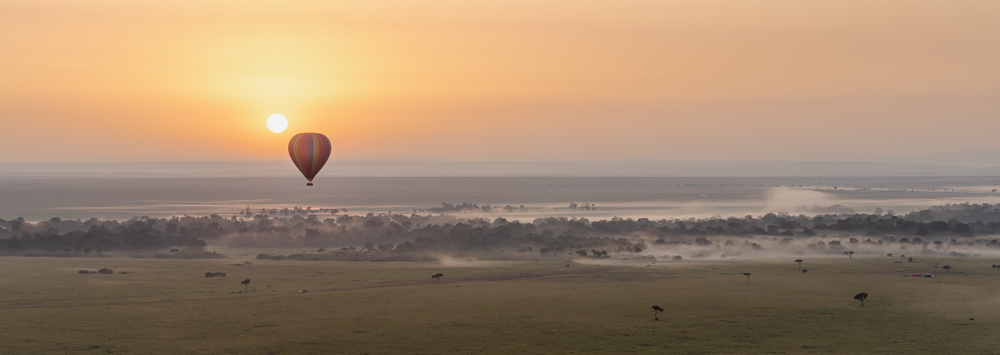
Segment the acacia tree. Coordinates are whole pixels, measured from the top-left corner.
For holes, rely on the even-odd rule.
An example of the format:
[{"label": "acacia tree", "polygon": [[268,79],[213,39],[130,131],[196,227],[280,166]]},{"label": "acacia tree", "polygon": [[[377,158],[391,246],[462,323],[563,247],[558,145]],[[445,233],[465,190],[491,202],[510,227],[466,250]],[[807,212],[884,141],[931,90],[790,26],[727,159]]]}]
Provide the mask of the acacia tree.
[{"label": "acacia tree", "polygon": [[851,251],[848,251],[844,252],[844,253],[849,256],[849,259],[852,259],[852,255],[856,252]]},{"label": "acacia tree", "polygon": [[744,274],[747,278],[749,283],[750,280],[750,277],[751,273],[743,273],[743,276]]},{"label": "acacia tree", "polygon": [[803,261],[802,259],[796,259],[795,262],[798,263],[799,268],[801,271],[801,265]]},{"label": "acacia tree", "polygon": [[861,301],[861,305],[863,308],[864,304],[864,301],[868,298],[868,294],[864,292],[862,292],[853,297],[855,298],[853,299]]},{"label": "acacia tree", "polygon": [[443,276],[443,274],[442,273],[438,273],[431,276],[433,279],[437,279],[437,283],[440,284],[440,280]]},{"label": "acacia tree", "polygon": [[953,268],[949,265],[946,265],[941,268],[945,269],[948,274],[949,276],[950,274],[950,269],[952,269]]},{"label": "acacia tree", "polygon": [[250,283],[250,279],[246,279],[240,282],[240,283],[244,285],[245,287],[245,292],[247,292],[248,288],[248,284]]},{"label": "acacia tree", "polygon": [[654,315],[654,321],[658,321],[658,318],[657,313],[665,311],[662,308],[656,305],[655,305],[651,307]]}]

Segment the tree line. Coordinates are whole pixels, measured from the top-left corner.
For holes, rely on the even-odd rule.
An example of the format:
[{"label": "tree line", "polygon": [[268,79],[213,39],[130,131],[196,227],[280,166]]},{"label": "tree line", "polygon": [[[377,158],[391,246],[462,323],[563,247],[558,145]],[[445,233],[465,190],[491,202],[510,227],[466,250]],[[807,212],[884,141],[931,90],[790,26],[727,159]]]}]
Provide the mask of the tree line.
[{"label": "tree line", "polygon": [[[844,243],[894,243],[950,245],[965,244],[999,247],[997,240],[988,237],[1000,233],[1000,205],[961,204],[935,207],[901,216],[890,214],[828,214],[811,216],[768,213],[760,216],[690,219],[615,218],[593,221],[583,218],[549,217],[526,222],[504,219],[471,218],[452,215],[385,214],[349,215],[290,214],[286,216],[258,213],[251,216],[180,216],[169,218],[136,217],[126,221],[92,219],[84,220],[63,220],[58,217],[34,223],[18,218],[11,220],[0,219],[0,254],[8,255],[35,251],[81,253],[124,251],[155,251],[170,248],[199,248],[216,243],[234,246],[333,248],[328,252],[357,253],[391,252],[396,253],[472,251],[547,254],[571,254],[600,258],[612,253],[637,254],[650,246],[677,244],[704,246],[736,243],[719,237],[744,238],[743,244],[752,249],[762,249],[761,245],[748,239],[764,237],[788,241],[825,235],[847,239]],[[811,245],[836,249],[842,241],[820,242]]]}]

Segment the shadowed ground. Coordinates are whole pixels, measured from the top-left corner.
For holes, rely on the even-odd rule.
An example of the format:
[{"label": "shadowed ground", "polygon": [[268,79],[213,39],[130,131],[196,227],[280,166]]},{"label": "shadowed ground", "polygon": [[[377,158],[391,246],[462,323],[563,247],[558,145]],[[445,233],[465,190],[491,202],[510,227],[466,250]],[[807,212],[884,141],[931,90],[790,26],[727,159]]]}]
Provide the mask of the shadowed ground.
[{"label": "shadowed ground", "polygon": [[[989,267],[998,261],[982,259],[946,259],[896,263],[900,258],[806,259],[802,266],[810,271],[803,275],[793,260],[703,262],[621,266],[596,266],[562,262],[486,262],[465,267],[447,267],[432,263],[311,262],[255,260],[252,266],[231,266],[245,260],[190,260],[34,258],[0,257],[0,353],[232,353],[236,354],[363,353],[929,353],[992,353],[1000,346],[1000,270]],[[906,274],[943,271],[930,265],[952,265],[952,275],[939,275],[935,279],[902,277]],[[114,275],[76,274],[79,269],[97,270],[103,266],[116,270]],[[851,297],[862,291],[871,295],[863,307]],[[208,271],[225,271],[229,277],[204,278]],[[653,322],[652,304],[667,309]],[[445,275],[439,286],[429,277],[438,271]],[[248,278],[252,292],[244,293],[239,281]],[[752,273],[749,283],[743,273]]]}]

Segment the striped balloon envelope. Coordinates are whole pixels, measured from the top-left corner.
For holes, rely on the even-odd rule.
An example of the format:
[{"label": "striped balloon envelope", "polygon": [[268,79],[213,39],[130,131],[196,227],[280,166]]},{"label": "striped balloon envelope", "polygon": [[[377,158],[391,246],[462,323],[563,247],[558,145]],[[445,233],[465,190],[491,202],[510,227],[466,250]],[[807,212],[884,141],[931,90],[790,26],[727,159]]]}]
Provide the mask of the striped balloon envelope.
[{"label": "striped balloon envelope", "polygon": [[312,180],[326,163],[331,153],[332,147],[330,141],[325,135],[318,133],[300,133],[291,138],[288,148],[290,156],[293,162],[300,171],[308,180],[307,186],[313,186]]}]

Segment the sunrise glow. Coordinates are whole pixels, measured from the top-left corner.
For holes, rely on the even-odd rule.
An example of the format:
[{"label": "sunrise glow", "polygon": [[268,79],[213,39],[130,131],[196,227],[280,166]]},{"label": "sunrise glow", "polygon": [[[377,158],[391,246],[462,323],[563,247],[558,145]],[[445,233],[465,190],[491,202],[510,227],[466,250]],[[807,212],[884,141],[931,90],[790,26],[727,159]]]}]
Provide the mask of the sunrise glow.
[{"label": "sunrise glow", "polygon": [[288,126],[288,122],[285,116],[277,113],[270,116],[267,120],[267,126],[269,130],[275,133],[280,133],[284,131]]}]

